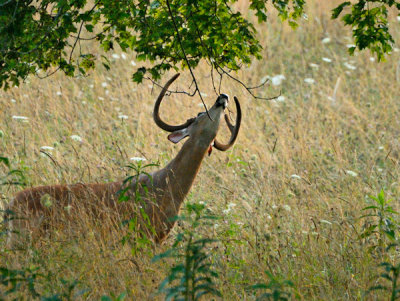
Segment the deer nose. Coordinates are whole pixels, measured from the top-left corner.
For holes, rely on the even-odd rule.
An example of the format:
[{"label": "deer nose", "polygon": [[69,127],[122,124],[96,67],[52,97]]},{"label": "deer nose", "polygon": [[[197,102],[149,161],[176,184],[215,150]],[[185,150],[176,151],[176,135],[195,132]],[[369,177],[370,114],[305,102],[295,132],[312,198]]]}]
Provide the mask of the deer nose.
[{"label": "deer nose", "polygon": [[219,95],[216,101],[217,106],[223,106],[224,110],[227,107],[229,99],[229,96],[225,94],[221,94],[220,97]]}]

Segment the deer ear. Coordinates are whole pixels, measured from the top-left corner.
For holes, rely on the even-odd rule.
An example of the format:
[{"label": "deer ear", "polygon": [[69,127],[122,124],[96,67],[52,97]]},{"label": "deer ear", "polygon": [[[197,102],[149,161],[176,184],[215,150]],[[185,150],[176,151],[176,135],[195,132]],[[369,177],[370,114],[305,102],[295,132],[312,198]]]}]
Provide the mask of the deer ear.
[{"label": "deer ear", "polygon": [[179,130],[174,132],[169,135],[168,136],[168,140],[169,140],[174,143],[178,143],[180,141],[184,138],[188,136],[189,136],[188,130],[189,129],[185,128],[181,130]]}]

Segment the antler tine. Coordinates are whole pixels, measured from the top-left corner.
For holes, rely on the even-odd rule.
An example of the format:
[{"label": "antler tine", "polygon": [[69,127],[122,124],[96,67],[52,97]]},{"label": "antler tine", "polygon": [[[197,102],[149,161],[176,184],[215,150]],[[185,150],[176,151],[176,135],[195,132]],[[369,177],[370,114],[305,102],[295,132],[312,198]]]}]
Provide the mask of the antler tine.
[{"label": "antler tine", "polygon": [[165,85],[159,95],[155,103],[153,114],[153,117],[156,124],[162,129],[169,132],[173,132],[188,127],[194,120],[193,118],[188,120],[183,124],[175,126],[170,125],[161,120],[160,116],[159,115],[159,108],[162,100],[169,87],[180,75],[178,72],[177,74],[172,77]]},{"label": "antler tine", "polygon": [[225,115],[225,121],[226,121],[230,131],[231,131],[231,136],[229,141],[228,144],[222,144],[215,139],[214,143],[214,147],[218,149],[218,150],[225,151],[231,147],[234,143],[237,137],[240,128],[241,122],[241,110],[239,102],[236,96],[235,95],[234,99],[237,110],[237,114],[235,126],[233,126],[229,120],[227,115]]}]

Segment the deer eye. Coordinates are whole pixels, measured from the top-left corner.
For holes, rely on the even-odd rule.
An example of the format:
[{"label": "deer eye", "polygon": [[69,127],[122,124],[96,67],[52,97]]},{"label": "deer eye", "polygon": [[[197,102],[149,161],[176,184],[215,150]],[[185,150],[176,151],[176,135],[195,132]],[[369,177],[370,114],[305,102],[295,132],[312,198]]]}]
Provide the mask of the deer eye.
[{"label": "deer eye", "polygon": [[198,113],[197,117],[199,117],[205,113],[206,112],[202,112]]}]

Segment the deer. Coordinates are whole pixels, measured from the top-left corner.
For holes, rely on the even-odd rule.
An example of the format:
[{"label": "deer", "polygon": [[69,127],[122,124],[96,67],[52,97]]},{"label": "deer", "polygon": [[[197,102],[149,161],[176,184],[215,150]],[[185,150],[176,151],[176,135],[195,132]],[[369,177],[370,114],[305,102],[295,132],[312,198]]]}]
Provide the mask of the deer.
[{"label": "deer", "polygon": [[[229,98],[226,94],[220,94],[213,105],[208,111],[199,113],[196,117],[188,119],[185,123],[178,125],[169,125],[161,119],[159,111],[161,103],[170,85],[179,77],[179,72],[169,80],[162,89],[154,105],[153,118],[156,125],[163,130],[169,132],[168,139],[175,144],[188,137],[177,154],[165,167],[150,173],[142,173],[127,186],[126,193],[131,199],[137,187],[142,195],[141,207],[147,217],[152,230],[147,232],[157,244],[164,241],[175,224],[174,217],[177,216],[186,196],[190,190],[206,154],[210,155],[213,147],[223,152],[228,150],[235,142],[239,132],[241,121],[241,110],[239,102],[235,95],[234,99],[236,107],[236,121],[233,126],[226,112],[224,117],[231,135],[227,144],[220,143],[216,138],[219,129],[221,116],[227,107]],[[11,212],[18,218],[8,218],[12,232],[19,232],[24,231],[31,234],[41,228],[44,220],[50,215],[58,214],[54,208],[47,206],[45,201],[48,197],[61,208],[88,207],[95,217],[101,208],[107,208],[110,214],[121,215],[132,218],[137,212],[137,206],[132,205],[131,201],[122,202],[118,201],[118,194],[124,187],[124,180],[114,182],[104,183],[53,185],[33,187],[23,190],[16,194],[9,204],[7,212]],[[19,236],[11,233],[11,236],[17,237]]]}]

